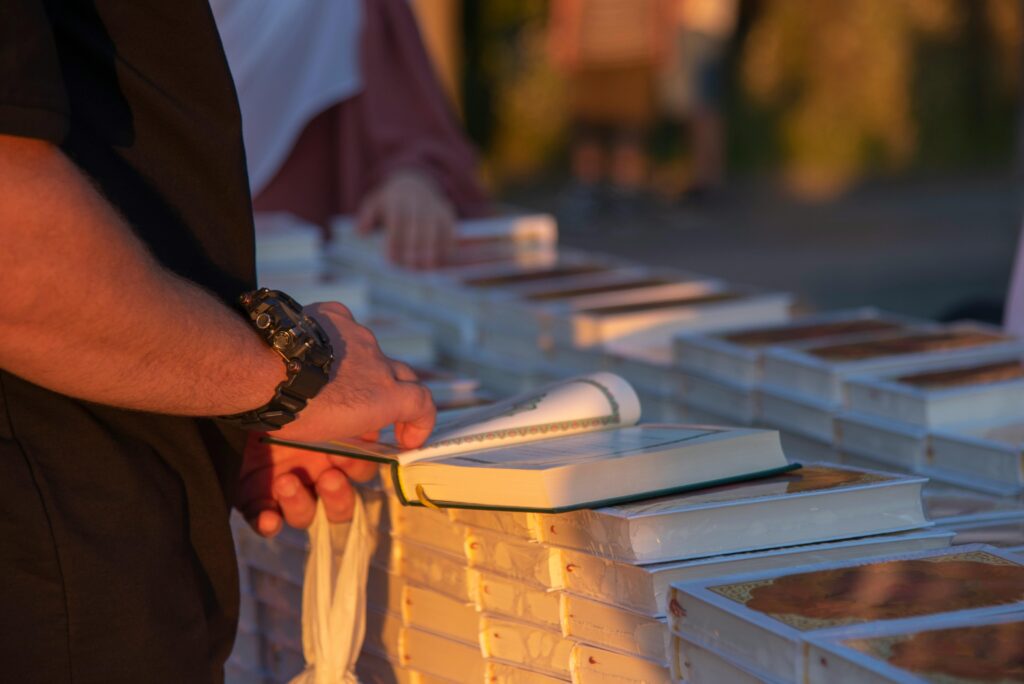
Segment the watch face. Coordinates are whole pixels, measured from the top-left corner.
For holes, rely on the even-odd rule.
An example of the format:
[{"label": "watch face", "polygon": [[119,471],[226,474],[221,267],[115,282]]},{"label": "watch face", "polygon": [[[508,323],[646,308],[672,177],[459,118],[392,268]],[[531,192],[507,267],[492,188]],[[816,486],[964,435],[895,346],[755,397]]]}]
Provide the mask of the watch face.
[{"label": "watch face", "polygon": [[284,351],[295,342],[295,337],[291,330],[283,330],[274,334],[272,341],[274,348],[280,351]]}]

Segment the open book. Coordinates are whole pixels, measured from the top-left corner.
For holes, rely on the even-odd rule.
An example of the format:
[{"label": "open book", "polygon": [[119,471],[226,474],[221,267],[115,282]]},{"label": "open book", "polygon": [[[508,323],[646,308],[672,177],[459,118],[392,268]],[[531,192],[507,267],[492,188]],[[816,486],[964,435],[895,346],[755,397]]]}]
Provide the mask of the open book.
[{"label": "open book", "polygon": [[795,467],[788,465],[775,431],[639,423],[640,405],[636,393],[626,381],[611,373],[597,373],[557,382],[538,390],[441,421],[430,439],[419,449],[402,451],[387,434],[378,442],[351,440],[310,443],[268,438],[274,443],[391,464],[395,491],[404,503],[446,507],[474,507],[515,510],[558,511],[607,505],[776,473]]}]

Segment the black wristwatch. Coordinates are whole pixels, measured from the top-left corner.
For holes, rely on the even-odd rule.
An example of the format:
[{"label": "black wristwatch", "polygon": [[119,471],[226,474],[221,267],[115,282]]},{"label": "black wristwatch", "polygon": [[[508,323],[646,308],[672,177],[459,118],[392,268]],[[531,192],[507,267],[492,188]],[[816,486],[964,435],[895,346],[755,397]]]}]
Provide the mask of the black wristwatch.
[{"label": "black wristwatch", "polygon": [[240,296],[240,304],[261,336],[284,360],[288,378],[277,387],[274,397],[265,406],[240,414],[220,418],[247,430],[274,431],[295,420],[298,414],[328,381],[333,357],[333,351],[328,337],[316,320],[304,314],[301,305],[283,292],[262,288]]}]

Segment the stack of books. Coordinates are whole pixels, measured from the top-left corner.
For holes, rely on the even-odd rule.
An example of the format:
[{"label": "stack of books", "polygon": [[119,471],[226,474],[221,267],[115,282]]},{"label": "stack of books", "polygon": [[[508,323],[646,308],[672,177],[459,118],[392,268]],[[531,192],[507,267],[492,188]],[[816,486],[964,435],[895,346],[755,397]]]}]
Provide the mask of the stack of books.
[{"label": "stack of books", "polygon": [[806,681],[810,684],[876,684],[924,684],[931,682],[987,681],[1021,681],[1021,664],[1024,660],[1024,615],[995,613],[991,615],[965,617],[957,615],[920,619],[912,618],[847,630],[842,633],[808,639]]},{"label": "stack of books", "polygon": [[386,681],[402,680],[415,672],[451,681],[478,681],[505,671],[510,681],[608,682],[630,676],[647,681],[671,681],[666,594],[668,583],[815,562],[948,546],[952,533],[927,529],[920,494],[924,479],[823,464],[790,469],[774,431],[640,424],[638,399],[623,379],[601,373],[571,380],[443,422],[435,438],[419,451],[402,453],[385,444],[347,443],[296,445],[358,457],[390,460],[384,475],[393,492],[371,581],[365,670]]},{"label": "stack of books", "polygon": [[[775,568],[942,547],[947,545],[952,534],[926,529],[920,502],[921,479],[892,476],[833,466],[809,466],[792,473],[703,491],[588,511],[542,514],[452,508],[447,513],[392,504],[388,555],[371,579],[370,604],[375,611],[369,622],[368,659],[383,681],[401,680],[411,669],[454,681],[477,681],[477,675],[501,668],[515,678],[496,681],[670,681],[671,654],[665,615],[669,583]],[[814,517],[822,509],[845,522],[841,528]],[[749,519],[767,521],[751,530]]]},{"label": "stack of books", "polygon": [[257,282],[260,286],[284,291],[303,304],[321,301],[342,301],[358,317],[365,315],[369,306],[369,291],[365,280],[338,272],[331,268],[324,256],[324,238],[322,229],[287,213],[269,213],[259,212],[254,215]]},{"label": "stack of books", "polygon": [[330,255],[333,262],[367,278],[374,307],[431,324],[441,347],[461,371],[478,376],[499,394],[520,392],[569,374],[607,369],[623,373],[634,381],[660,417],[675,418],[677,385],[667,376],[648,381],[654,375],[670,376],[677,372],[671,360],[671,338],[676,332],[705,330],[731,325],[781,322],[788,318],[792,300],[788,294],[767,293],[682,271],[646,268],[618,259],[557,247],[557,233],[549,216],[524,216],[460,223],[459,232],[460,248],[456,262],[428,273],[388,264],[380,238],[355,236],[349,219],[337,219]]},{"label": "stack of books", "polygon": [[[823,344],[861,341],[891,337],[913,330],[924,330],[930,324],[867,308],[797,318],[782,324],[736,327],[707,333],[692,333],[676,336],[673,348],[675,362],[684,373],[682,401],[690,409],[705,414],[709,420],[748,425],[763,422],[761,395],[766,351],[773,348],[797,350]],[[794,457],[817,459],[831,457],[832,440],[807,440],[791,430],[787,435],[787,452]]]},{"label": "stack of books", "polygon": [[[869,660],[849,657],[851,648],[877,660],[871,667],[883,668],[888,657],[896,659],[888,665],[918,673],[918,680],[907,675],[890,681],[976,681],[977,670],[962,669],[971,660],[996,672],[988,681],[1011,681],[1019,668],[1021,647],[1019,627],[986,631],[986,626],[1007,624],[992,616],[1016,614],[1018,621],[1024,608],[1024,558],[989,546],[973,545],[860,560],[821,564],[674,584],[668,601],[673,637],[673,665],[677,678],[697,682],[864,682],[887,681],[861,670]],[[946,632],[912,656],[900,644],[900,637],[926,639],[918,635],[951,623],[978,629],[978,635],[1018,637],[1017,642],[989,642],[976,650],[976,639],[940,647],[940,640],[954,635]],[[854,639],[875,640],[870,644],[851,644]],[[936,672],[936,678],[921,677],[921,673]],[[877,638],[883,634],[897,636],[883,640]],[[833,657],[839,651],[847,657]]]},{"label": "stack of books", "polygon": [[1024,365],[1019,352],[990,355],[968,361],[953,361],[925,371],[909,372],[902,369],[865,377],[852,377],[845,382],[845,408],[837,418],[839,447],[846,453],[897,467],[907,471],[925,473],[937,480],[968,486],[1003,495],[1015,495],[1024,488],[1021,453],[1024,431],[1014,429],[1024,415]]},{"label": "stack of books", "polygon": [[856,341],[824,342],[797,349],[773,347],[764,351],[762,384],[760,390],[760,409],[762,423],[799,435],[821,445],[842,444],[842,437],[837,433],[836,418],[846,406],[846,383],[850,378],[892,372],[908,374],[936,369],[957,362],[968,362],[1000,353],[1016,353],[1024,349],[1024,342],[1006,335],[999,329],[978,324],[962,323],[922,330],[914,329],[879,338]]}]

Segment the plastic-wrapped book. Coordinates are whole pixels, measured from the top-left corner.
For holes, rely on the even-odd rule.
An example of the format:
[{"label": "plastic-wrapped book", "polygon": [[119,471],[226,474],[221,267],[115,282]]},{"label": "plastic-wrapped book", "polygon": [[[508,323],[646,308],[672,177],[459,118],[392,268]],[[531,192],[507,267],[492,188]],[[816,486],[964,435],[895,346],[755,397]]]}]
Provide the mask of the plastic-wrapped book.
[{"label": "plastic-wrapped book", "polygon": [[467,682],[484,681],[485,664],[479,647],[444,637],[418,628],[403,626],[399,632],[399,645],[400,663],[407,668],[455,682]]},{"label": "plastic-wrapped book", "polygon": [[945,528],[955,533],[953,544],[957,545],[981,543],[1003,548],[1016,548],[1024,546],[1024,515],[1018,517],[999,520],[978,521],[946,525]]},{"label": "plastic-wrapped book", "polygon": [[931,432],[931,446],[927,463],[920,470],[930,476],[943,481],[955,483],[999,495],[1015,495],[1024,490],[1024,420],[1018,417],[1008,421],[987,421],[937,429]]},{"label": "plastic-wrapped book", "polygon": [[845,384],[846,406],[850,411],[922,427],[933,427],[980,420],[1017,417],[1024,411],[1024,364],[1018,354],[997,356],[965,363],[961,360],[926,371],[908,373],[900,371],[864,377],[850,377]]},{"label": "plastic-wrapped book", "polygon": [[932,480],[928,482],[922,491],[922,501],[928,519],[942,525],[1004,519],[1024,516],[1024,502],[1011,498],[994,496],[955,485]]},{"label": "plastic-wrapped book", "polygon": [[669,342],[679,332],[707,330],[747,321],[770,323],[788,320],[793,297],[783,293],[762,293],[737,289],[722,288],[711,292],[651,300],[622,303],[592,304],[552,321],[550,329],[556,344],[572,347],[592,347],[619,341]]},{"label": "plastic-wrapped book", "polygon": [[493,615],[482,615],[480,619],[480,646],[485,658],[507,662],[543,672],[550,675],[567,679],[570,675],[569,666],[570,651],[575,643],[563,637],[557,629],[544,628],[536,625]]},{"label": "plastic-wrapped book", "polygon": [[596,555],[637,563],[655,563],[915,529],[926,524],[919,495],[924,479],[829,465],[809,465],[793,472],[752,481],[593,510],[534,516],[535,539],[557,546],[580,549]]},{"label": "plastic-wrapped book", "polygon": [[618,684],[625,681],[640,682],[647,684],[670,684],[674,681],[668,665],[633,656],[613,652],[585,644],[576,644],[571,651],[570,668],[574,684]]},{"label": "plastic-wrapped book", "polygon": [[924,322],[884,313],[872,308],[862,308],[798,318],[781,324],[736,327],[707,333],[686,333],[675,337],[673,348],[676,362],[684,370],[709,378],[745,388],[753,387],[762,380],[763,355],[766,348],[775,347],[797,349],[816,345],[826,341],[834,342],[878,338],[895,335],[911,327],[928,326]]},{"label": "plastic-wrapped book", "polygon": [[516,580],[544,588],[557,588],[557,570],[553,570],[550,548],[523,538],[491,530],[466,526],[464,534],[464,545],[467,562],[470,567],[489,572],[499,573]]},{"label": "plastic-wrapped book", "polygon": [[403,588],[401,603],[401,612],[403,624],[435,633],[473,646],[477,646],[478,630],[478,618],[475,606],[471,603],[466,603],[425,587],[408,583]]},{"label": "plastic-wrapped book", "polygon": [[733,684],[780,684],[780,680],[766,677],[763,673],[756,673],[744,666],[722,656],[711,647],[696,640],[673,635],[670,640],[671,660],[670,670],[677,681],[699,684],[703,682],[710,684],[724,683]]},{"label": "plastic-wrapped book", "polygon": [[616,561],[575,550],[561,549],[554,553],[562,576],[556,579],[557,584],[569,593],[617,605],[644,615],[657,618],[666,615],[669,584],[729,575],[786,568],[822,562],[836,562],[871,556],[911,552],[948,546],[954,533],[947,530],[928,528],[918,531],[772,549],[756,552],[714,556],[686,561],[676,561],[647,565],[638,565]]},{"label": "plastic-wrapped book", "polygon": [[802,642],[813,636],[827,636],[833,630],[856,625],[949,613],[969,617],[1024,610],[1024,559],[992,547],[977,545],[877,558],[712,579],[674,585],[670,593],[669,609],[672,631],[680,636],[711,645],[717,652],[757,673],[786,682],[803,682],[806,664]]},{"label": "plastic-wrapped book", "polygon": [[911,424],[894,421],[880,416],[842,411],[835,418],[836,443],[841,453],[867,459],[906,471],[914,472],[923,465],[928,457],[928,432],[926,428]]},{"label": "plastic-wrapped book", "polygon": [[1024,613],[982,618],[963,619],[958,617],[900,621],[893,624],[852,629],[843,634],[808,639],[807,684],[923,684],[939,682],[1024,682]]},{"label": "plastic-wrapped book", "polygon": [[513,618],[523,622],[556,631],[561,628],[559,601],[559,592],[510,578],[497,573],[475,570],[470,572],[472,589],[475,601],[475,609],[481,613]]},{"label": "plastic-wrapped book", "polygon": [[559,684],[570,680],[564,679],[526,668],[495,661],[486,661],[485,666],[485,684]]},{"label": "plastic-wrapped book", "polygon": [[575,641],[656,662],[667,667],[669,662],[668,643],[668,630],[665,618],[654,618],[606,603],[561,591],[560,597],[560,625],[563,635]]},{"label": "plastic-wrapped book", "polygon": [[902,369],[907,373],[935,368],[957,360],[966,361],[999,353],[1018,353],[1024,350],[1024,341],[1006,335],[998,328],[976,324],[955,324],[937,330],[909,332],[898,336],[862,341],[822,344],[798,350],[777,348],[766,351],[764,359],[764,384],[816,398],[821,401],[838,404],[843,401],[843,381],[852,376]]},{"label": "plastic-wrapped book", "polygon": [[407,505],[559,511],[607,505],[785,472],[798,467],[787,462],[775,431],[666,424],[639,424],[640,410],[638,395],[624,379],[609,373],[596,373],[555,382],[545,387],[441,422],[429,440],[418,449],[403,451],[387,433],[377,443],[356,439],[305,443],[270,437],[266,440],[288,446],[390,464],[395,494]]}]

